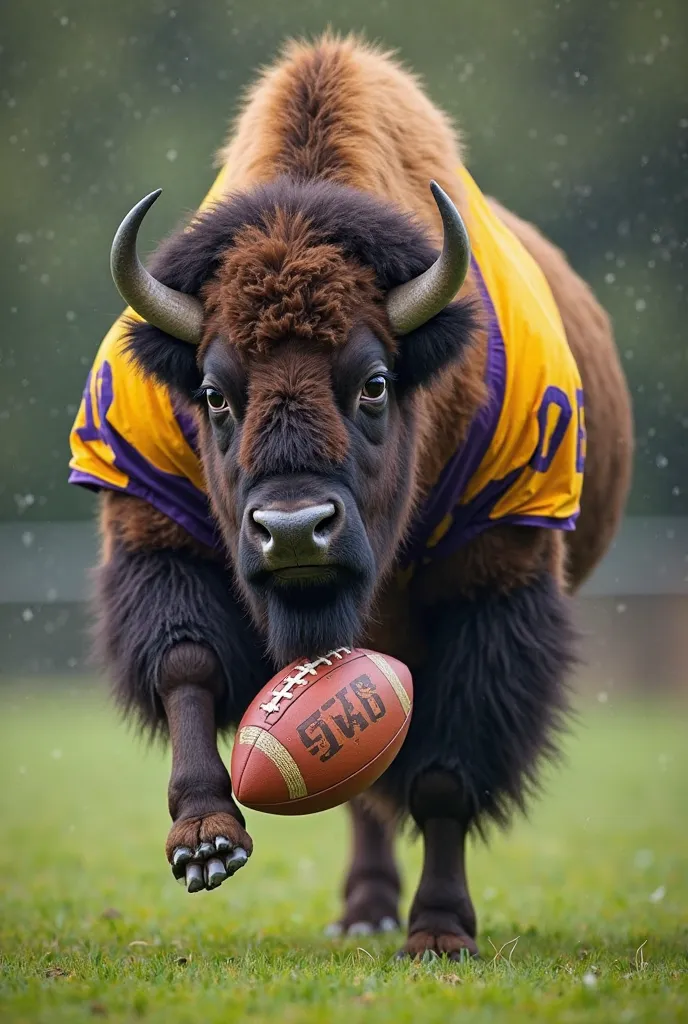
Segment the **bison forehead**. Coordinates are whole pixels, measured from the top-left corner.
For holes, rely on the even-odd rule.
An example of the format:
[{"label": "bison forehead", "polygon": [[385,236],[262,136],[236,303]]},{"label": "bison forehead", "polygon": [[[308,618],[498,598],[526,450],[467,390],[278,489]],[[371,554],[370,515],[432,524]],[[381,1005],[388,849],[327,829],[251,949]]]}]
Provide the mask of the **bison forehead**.
[{"label": "bison forehead", "polygon": [[329,383],[329,375],[325,354],[317,351],[304,352],[305,346],[288,346],[254,368],[249,387],[249,399],[238,460],[245,471],[264,475],[328,468],[343,461],[349,448],[349,438]]},{"label": "bison forehead", "polygon": [[382,293],[375,283],[374,271],[347,257],[337,245],[323,241],[306,217],[298,212],[289,214],[278,209],[263,225],[246,225],[236,233],[232,247],[224,253],[217,276],[206,288],[206,303],[212,315],[212,326],[243,352],[265,355],[274,344],[289,338],[313,342],[328,349],[344,345],[356,320],[365,318],[384,340],[388,340],[388,329]]}]

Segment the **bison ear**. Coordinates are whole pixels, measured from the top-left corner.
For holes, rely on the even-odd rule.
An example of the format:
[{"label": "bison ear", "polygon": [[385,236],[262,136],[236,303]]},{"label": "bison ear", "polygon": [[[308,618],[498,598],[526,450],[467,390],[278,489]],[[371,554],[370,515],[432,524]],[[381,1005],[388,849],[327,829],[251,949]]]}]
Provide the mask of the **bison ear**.
[{"label": "bison ear", "polygon": [[197,346],[177,339],[146,322],[129,320],[126,330],[126,351],[131,359],[145,376],[151,377],[157,382],[191,397],[198,389],[201,383],[202,376],[196,360],[198,350]]},{"label": "bison ear", "polygon": [[449,305],[425,324],[399,339],[399,350],[394,369],[396,389],[401,394],[429,384],[445,367],[457,361],[467,352],[476,333],[480,327],[480,304],[473,298],[465,298]]}]

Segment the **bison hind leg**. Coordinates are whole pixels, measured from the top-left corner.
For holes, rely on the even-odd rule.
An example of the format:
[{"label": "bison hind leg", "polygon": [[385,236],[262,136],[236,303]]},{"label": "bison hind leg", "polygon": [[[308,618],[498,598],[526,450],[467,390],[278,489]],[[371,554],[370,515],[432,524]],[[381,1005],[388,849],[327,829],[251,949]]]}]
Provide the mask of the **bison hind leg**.
[{"label": "bison hind leg", "polygon": [[394,855],[393,830],[390,823],[372,807],[359,799],[349,803],[352,831],[352,850],[350,866],[344,884],[344,905],[342,917],[329,926],[326,933],[331,936],[365,934],[394,931],[400,927],[399,903],[400,891],[400,879]]}]

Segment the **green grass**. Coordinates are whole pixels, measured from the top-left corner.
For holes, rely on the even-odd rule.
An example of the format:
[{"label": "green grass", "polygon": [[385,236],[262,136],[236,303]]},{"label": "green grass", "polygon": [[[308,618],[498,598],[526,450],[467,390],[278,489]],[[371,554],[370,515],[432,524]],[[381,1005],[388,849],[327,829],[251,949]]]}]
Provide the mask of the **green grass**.
[{"label": "green grass", "polygon": [[[584,706],[576,733],[567,743],[568,765],[548,775],[547,794],[534,808],[530,822],[519,822],[509,836],[497,836],[489,849],[476,845],[469,854],[470,879],[480,918],[482,962],[452,965],[440,960],[410,964],[391,960],[401,936],[332,941],[322,937],[322,927],[338,913],[337,893],[347,849],[346,821],[342,811],[292,820],[251,814],[249,824],[257,847],[248,867],[214,893],[189,896],[170,877],[162,851],[168,824],[165,806],[166,756],[131,738],[99,695],[57,684],[0,690],[0,1021],[79,1022],[106,1015],[109,1021],[192,1022],[396,1022],[588,1021],[653,1022],[688,1021],[687,929],[688,895],[688,753],[686,708],[611,702]],[[407,899],[419,873],[419,847],[402,843]]]}]

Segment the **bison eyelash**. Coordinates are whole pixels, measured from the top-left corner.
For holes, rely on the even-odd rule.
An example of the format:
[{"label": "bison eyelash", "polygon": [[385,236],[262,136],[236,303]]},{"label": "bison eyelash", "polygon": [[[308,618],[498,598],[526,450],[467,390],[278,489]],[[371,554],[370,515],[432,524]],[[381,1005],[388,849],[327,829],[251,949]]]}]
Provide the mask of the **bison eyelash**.
[{"label": "bison eyelash", "polygon": [[388,385],[393,384],[397,379],[397,375],[392,371],[386,368],[377,368],[367,373],[363,382],[364,383],[373,377],[382,377]]}]

